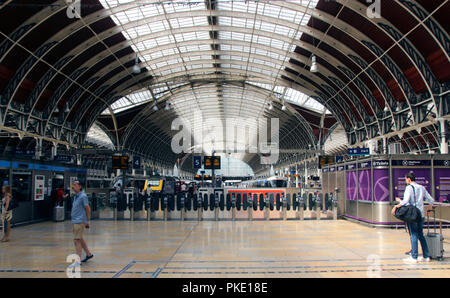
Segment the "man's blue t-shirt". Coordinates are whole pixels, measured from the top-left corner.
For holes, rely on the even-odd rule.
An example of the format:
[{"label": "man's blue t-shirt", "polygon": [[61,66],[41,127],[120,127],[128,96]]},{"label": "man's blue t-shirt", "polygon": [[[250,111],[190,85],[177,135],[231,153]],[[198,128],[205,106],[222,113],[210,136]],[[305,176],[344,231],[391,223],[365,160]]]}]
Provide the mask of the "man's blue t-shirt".
[{"label": "man's blue t-shirt", "polygon": [[74,196],[74,200],[73,201],[71,214],[72,220],[72,224],[83,223],[87,223],[86,213],[85,206],[88,206],[89,204],[88,198],[84,191],[80,191],[79,193]]}]

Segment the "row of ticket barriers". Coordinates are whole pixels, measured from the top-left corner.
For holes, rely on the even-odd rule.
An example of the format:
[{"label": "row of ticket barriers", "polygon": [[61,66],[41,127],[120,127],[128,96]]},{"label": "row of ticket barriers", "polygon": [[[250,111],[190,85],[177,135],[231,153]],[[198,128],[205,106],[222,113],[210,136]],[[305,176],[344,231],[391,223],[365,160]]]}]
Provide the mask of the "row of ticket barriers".
[{"label": "row of ticket barriers", "polygon": [[315,193],[270,195],[266,194],[253,194],[243,196],[232,194],[215,193],[207,194],[196,194],[180,193],[176,195],[169,195],[153,194],[149,196],[141,196],[135,199],[132,195],[127,200],[127,209],[118,210],[117,197],[112,197],[111,204],[113,211],[113,219],[145,220],[199,220],[234,220],[275,220],[338,219],[338,199],[337,194],[330,193],[325,196],[320,192]]}]

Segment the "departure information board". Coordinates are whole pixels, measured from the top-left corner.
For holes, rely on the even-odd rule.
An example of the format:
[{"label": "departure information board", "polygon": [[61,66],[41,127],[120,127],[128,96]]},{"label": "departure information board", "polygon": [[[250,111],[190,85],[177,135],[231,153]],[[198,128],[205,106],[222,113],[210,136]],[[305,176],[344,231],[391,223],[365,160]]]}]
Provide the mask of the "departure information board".
[{"label": "departure information board", "polygon": [[204,169],[212,169],[214,165],[214,169],[220,169],[221,167],[221,160],[220,156],[205,156],[204,159]]},{"label": "departure information board", "polygon": [[120,169],[127,170],[128,168],[129,161],[129,157],[127,156],[112,156],[112,168],[115,169]]}]

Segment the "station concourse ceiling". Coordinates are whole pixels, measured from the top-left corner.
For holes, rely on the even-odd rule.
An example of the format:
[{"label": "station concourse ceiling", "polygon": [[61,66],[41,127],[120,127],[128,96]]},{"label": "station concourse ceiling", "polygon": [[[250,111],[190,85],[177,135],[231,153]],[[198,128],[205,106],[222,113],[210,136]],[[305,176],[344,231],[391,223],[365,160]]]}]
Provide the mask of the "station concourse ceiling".
[{"label": "station concourse ceiling", "polygon": [[[239,0],[173,1],[85,0],[75,4],[69,1],[11,1],[0,3],[0,100],[1,133],[10,137],[0,138],[1,149],[34,147],[38,139],[46,146],[80,147],[85,141],[88,131],[94,124],[104,130],[116,149],[144,156],[170,167],[180,157],[169,148],[175,132],[169,125],[177,117],[191,122],[198,111],[204,122],[231,119],[279,119],[279,146],[281,150],[319,149],[338,125],[345,131],[349,145],[357,145],[371,139],[380,140],[384,135],[392,142],[401,143],[404,152],[439,151],[441,129],[436,119],[449,118],[449,86],[450,72],[449,55],[450,3],[446,1],[381,0],[377,18],[369,13],[371,4],[363,0],[341,0],[243,1]],[[236,155],[256,170],[260,168],[259,156],[243,152]],[[319,72],[311,72],[312,55],[316,57]],[[223,150],[225,145],[217,141],[214,150]],[[193,129],[201,132],[202,126]]]}]

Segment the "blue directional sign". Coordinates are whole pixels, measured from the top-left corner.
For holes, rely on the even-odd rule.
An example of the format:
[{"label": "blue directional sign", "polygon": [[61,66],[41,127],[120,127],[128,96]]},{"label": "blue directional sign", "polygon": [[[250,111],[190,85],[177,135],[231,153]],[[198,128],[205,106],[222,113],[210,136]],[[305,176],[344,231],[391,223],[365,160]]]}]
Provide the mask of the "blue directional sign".
[{"label": "blue directional sign", "polygon": [[201,156],[193,156],[193,169],[201,169],[202,165],[202,160]]},{"label": "blue directional sign", "polygon": [[348,155],[369,155],[370,153],[370,152],[369,148],[348,148]]},{"label": "blue directional sign", "polygon": [[141,160],[140,156],[133,156],[133,169],[140,169],[141,165]]}]

